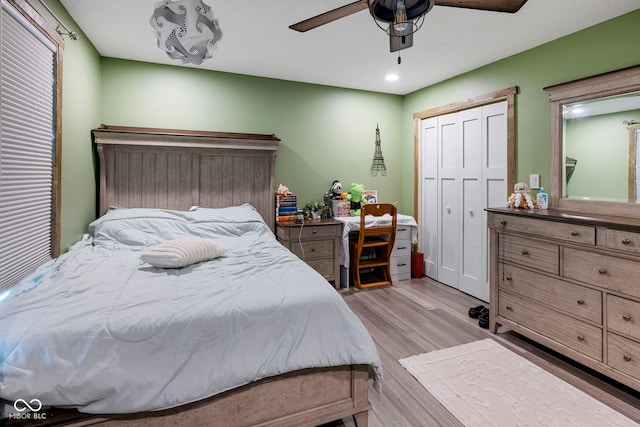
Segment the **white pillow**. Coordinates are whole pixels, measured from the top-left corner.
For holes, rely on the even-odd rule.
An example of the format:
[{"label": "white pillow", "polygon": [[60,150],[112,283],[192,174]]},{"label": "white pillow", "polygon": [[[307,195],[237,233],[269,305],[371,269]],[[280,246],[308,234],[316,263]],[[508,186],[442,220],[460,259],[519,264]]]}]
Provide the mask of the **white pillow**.
[{"label": "white pillow", "polygon": [[179,268],[204,261],[216,258],[224,254],[226,249],[215,241],[211,239],[196,237],[183,237],[150,247],[141,254],[140,259],[156,267],[165,268]]}]

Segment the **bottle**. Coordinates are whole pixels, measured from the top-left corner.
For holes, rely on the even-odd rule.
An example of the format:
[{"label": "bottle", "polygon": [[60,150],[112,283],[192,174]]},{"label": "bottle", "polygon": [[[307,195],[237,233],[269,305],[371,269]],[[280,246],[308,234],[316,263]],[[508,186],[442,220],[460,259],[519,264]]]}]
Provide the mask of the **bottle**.
[{"label": "bottle", "polygon": [[541,188],[538,194],[537,195],[537,202],[538,206],[542,209],[547,209],[548,207],[548,196],[546,192],[545,194],[544,188]]}]

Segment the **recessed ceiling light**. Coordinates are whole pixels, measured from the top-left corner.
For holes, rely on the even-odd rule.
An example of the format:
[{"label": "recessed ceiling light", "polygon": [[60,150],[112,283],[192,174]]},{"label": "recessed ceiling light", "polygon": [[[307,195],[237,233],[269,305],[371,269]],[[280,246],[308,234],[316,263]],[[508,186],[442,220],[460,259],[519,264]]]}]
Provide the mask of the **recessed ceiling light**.
[{"label": "recessed ceiling light", "polygon": [[389,74],[384,78],[388,81],[391,82],[395,81],[399,79],[398,75],[391,73],[393,74]]}]

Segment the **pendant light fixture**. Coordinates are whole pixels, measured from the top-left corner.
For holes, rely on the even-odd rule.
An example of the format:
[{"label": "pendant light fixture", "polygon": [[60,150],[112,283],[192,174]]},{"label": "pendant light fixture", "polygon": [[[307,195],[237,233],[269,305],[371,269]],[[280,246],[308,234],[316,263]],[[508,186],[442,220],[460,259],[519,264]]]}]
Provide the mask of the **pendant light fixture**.
[{"label": "pendant light fixture", "polygon": [[206,59],[211,57],[213,51],[221,39],[222,33],[218,21],[214,16],[211,8],[201,0],[166,0],[155,3],[155,9],[150,21],[155,33],[158,47],[167,53],[171,59],[180,59],[184,63],[192,63],[198,66]]}]

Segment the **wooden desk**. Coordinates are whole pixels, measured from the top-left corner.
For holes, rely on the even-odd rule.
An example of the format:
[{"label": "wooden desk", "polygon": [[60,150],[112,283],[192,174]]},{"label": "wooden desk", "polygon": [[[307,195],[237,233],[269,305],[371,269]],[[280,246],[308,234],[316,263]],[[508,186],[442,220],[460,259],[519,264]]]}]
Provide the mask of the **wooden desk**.
[{"label": "wooden desk", "polygon": [[329,281],[333,281],[336,289],[340,289],[340,238],[342,234],[342,223],[331,219],[324,220],[318,219],[304,221],[303,223],[287,222],[277,222],[276,227],[276,235],[279,242],[321,274]]}]

